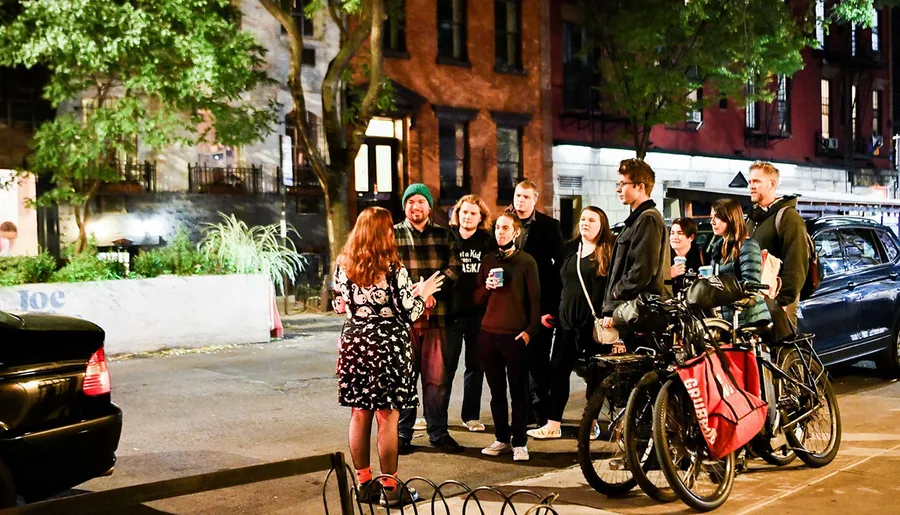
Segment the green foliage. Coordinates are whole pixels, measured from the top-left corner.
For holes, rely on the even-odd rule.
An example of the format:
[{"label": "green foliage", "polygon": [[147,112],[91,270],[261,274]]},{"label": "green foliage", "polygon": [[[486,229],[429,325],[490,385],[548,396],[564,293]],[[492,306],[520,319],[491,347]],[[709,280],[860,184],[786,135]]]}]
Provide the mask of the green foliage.
[{"label": "green foliage", "polygon": [[[215,142],[235,146],[249,143],[270,132],[277,116],[277,104],[271,101],[265,108],[255,108],[245,94],[268,81],[263,69],[265,52],[248,33],[239,30],[240,10],[228,0],[22,0],[18,13],[0,25],[0,66],[46,66],[52,73],[43,96],[61,110],[56,119],[42,125],[34,137],[30,167],[32,172],[49,176],[55,188],[39,199],[38,203],[70,202],[81,210],[76,218],[83,239],[88,207],[86,202],[102,183],[119,180],[113,161],[117,155],[136,155],[136,143],[155,149],[175,144],[188,145],[207,140],[213,130]],[[70,103],[81,98],[88,100],[84,107]]]},{"label": "green foliage", "polygon": [[98,259],[95,249],[90,248],[86,251],[72,256],[68,264],[51,275],[49,282],[79,282],[121,279],[125,277],[125,265],[117,261]]},{"label": "green foliage", "polygon": [[56,263],[53,257],[48,254],[45,250],[36,256],[28,256],[0,257],[0,286],[10,286],[15,285],[46,282],[56,268]]},{"label": "green foliage", "polygon": [[184,276],[189,275],[201,275],[215,272],[215,265],[199,247],[191,241],[188,231],[183,227],[179,227],[173,239],[165,247],[139,253],[134,259],[133,274],[137,277],[150,278],[165,274]]},{"label": "green foliage", "polygon": [[[809,42],[808,30],[792,16],[788,5],[768,0],[612,0],[593,2],[587,0],[583,4],[589,44],[583,58],[592,53],[603,56],[598,67],[602,82],[600,88],[604,110],[611,114],[620,114],[627,118],[640,157],[645,150],[650,129],[657,124],[684,123],[687,113],[699,109],[723,95],[742,100],[770,99],[774,94],[769,85],[778,73],[789,76],[802,67],[801,49]],[[689,94],[702,85],[705,89],[704,99],[692,99]],[[747,82],[754,84],[753,93],[746,95]]]},{"label": "green foliage", "polygon": [[[292,241],[288,238],[283,245],[280,236],[280,226],[276,224],[261,226],[249,227],[233,215],[219,213],[223,221],[217,224],[206,224],[204,239],[201,244],[201,248],[211,260],[215,262],[219,273],[233,273],[248,274],[261,273],[269,277],[279,292],[284,290],[283,277],[287,277],[294,280],[298,272],[302,271],[306,264],[305,259],[297,253]],[[293,228],[289,228],[290,232],[297,234]]]}]

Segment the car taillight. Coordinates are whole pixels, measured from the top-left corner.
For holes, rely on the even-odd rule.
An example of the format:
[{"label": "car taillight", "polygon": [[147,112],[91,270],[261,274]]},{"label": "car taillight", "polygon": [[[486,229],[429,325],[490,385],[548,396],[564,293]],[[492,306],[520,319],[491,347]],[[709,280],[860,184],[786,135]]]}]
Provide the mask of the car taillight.
[{"label": "car taillight", "polygon": [[83,381],[83,392],[89,396],[96,396],[110,393],[111,389],[110,382],[110,377],[103,347],[94,353],[88,362]]}]

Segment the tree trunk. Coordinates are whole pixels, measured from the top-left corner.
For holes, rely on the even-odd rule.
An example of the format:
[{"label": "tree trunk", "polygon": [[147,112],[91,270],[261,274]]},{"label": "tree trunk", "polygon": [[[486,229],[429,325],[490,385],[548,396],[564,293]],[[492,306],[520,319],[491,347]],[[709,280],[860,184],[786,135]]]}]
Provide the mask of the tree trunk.
[{"label": "tree trunk", "polygon": [[86,250],[88,245],[88,239],[86,231],[86,225],[89,214],[89,206],[88,202],[84,202],[82,205],[72,205],[74,211],[75,219],[78,230],[78,237],[75,243],[74,250],[74,254],[80,254]]}]

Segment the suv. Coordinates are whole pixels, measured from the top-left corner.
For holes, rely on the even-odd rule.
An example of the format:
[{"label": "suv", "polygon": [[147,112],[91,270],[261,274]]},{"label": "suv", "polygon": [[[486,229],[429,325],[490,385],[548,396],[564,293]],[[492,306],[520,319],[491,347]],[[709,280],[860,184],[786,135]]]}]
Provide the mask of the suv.
[{"label": "suv", "polygon": [[19,494],[27,501],[37,500],[58,493],[95,477],[112,473],[122,426],[122,412],[111,400],[110,378],[104,351],[104,331],[95,324],[77,318],[38,313],[15,315],[0,311],[0,508],[15,505]]},{"label": "suv", "polygon": [[891,377],[900,377],[900,276],[900,241],[888,227],[868,219],[842,216],[830,216],[806,220],[808,231],[814,242],[819,259],[821,283],[813,296],[799,303],[798,320],[801,332],[815,333],[815,347],[826,365],[854,362],[863,359],[874,359],[880,371]]}]

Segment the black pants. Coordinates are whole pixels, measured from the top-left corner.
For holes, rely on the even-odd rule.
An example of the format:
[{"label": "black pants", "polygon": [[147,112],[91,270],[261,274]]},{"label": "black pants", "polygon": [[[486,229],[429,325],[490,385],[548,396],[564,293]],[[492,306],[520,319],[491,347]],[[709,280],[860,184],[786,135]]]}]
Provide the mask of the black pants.
[{"label": "black pants", "polygon": [[540,424],[545,423],[548,417],[548,408],[550,401],[550,385],[551,381],[550,366],[550,357],[553,340],[554,330],[546,328],[542,325],[537,333],[528,345],[526,349],[527,368],[530,378],[528,386],[528,398],[532,405],[533,420],[528,421]]},{"label": "black pants", "polygon": [[547,419],[560,422],[570,394],[570,378],[577,362],[577,358],[589,349],[599,349],[599,345],[594,342],[592,336],[593,325],[589,325],[580,329],[560,329],[554,342],[550,364],[550,383],[549,402],[547,408]]},{"label": "black pants", "polygon": [[484,374],[478,342],[482,321],[481,317],[459,319],[448,331],[449,348],[453,354],[448,358],[446,365],[448,369],[447,376],[451,382],[457,371],[459,359],[463,352],[463,343],[465,348],[464,353],[464,377],[461,416],[463,422],[480,419],[480,412]]},{"label": "black pants", "polygon": [[[525,364],[525,352],[526,346],[523,340],[516,340],[514,335],[493,334],[482,330],[479,337],[479,346],[491,395],[490,407],[495,427],[496,440],[505,443],[511,443],[515,447],[525,446],[527,442],[526,429],[526,412],[528,405],[526,398],[526,386],[528,374]],[[509,385],[510,402],[512,411],[512,422],[511,427],[506,394],[507,380]]]}]

